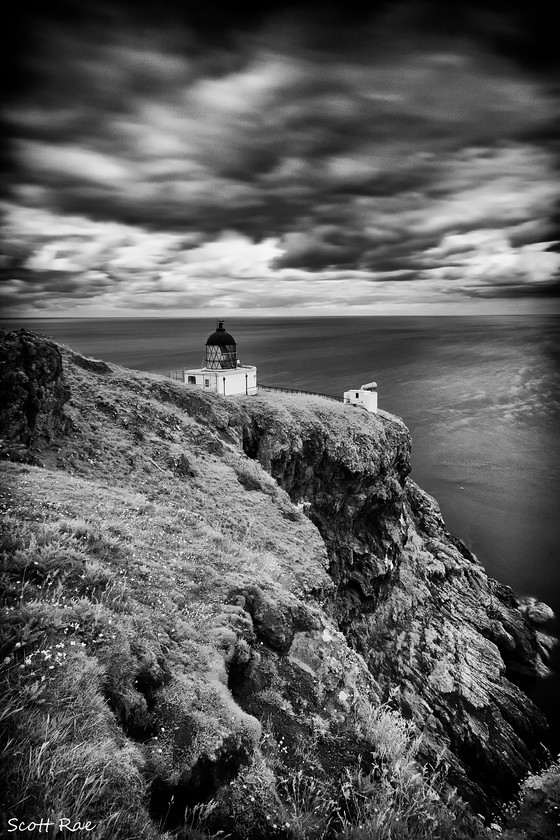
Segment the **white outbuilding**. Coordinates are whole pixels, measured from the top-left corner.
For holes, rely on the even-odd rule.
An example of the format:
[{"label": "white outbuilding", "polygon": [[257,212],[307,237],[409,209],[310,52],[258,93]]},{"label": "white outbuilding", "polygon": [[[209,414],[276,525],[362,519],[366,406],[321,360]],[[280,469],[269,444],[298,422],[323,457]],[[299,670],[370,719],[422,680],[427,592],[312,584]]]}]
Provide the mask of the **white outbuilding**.
[{"label": "white outbuilding", "polygon": [[363,385],[358,389],[354,389],[344,392],[344,403],[350,405],[365,408],[368,412],[377,413],[378,402],[377,387],[377,382],[371,382]]},{"label": "white outbuilding", "polygon": [[181,370],[180,377],[184,383],[225,396],[245,394],[250,395],[257,393],[257,367],[249,365],[242,365],[237,357],[237,346],[233,337],[225,330],[223,321],[218,321],[216,330],[207,337],[203,362],[201,368]]}]

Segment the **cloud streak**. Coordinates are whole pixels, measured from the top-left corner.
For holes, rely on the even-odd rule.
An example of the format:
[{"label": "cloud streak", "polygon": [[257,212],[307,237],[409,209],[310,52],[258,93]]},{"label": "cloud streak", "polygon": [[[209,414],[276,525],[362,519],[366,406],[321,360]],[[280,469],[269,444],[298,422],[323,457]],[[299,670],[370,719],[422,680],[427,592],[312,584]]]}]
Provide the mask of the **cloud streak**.
[{"label": "cloud streak", "polygon": [[451,35],[426,21],[427,3],[398,3],[374,19],[317,22],[280,8],[255,22],[242,16],[236,27],[231,19],[221,36],[185,19],[171,27],[172,8],[158,26],[103,14],[75,21],[53,20],[33,28],[35,50],[22,58],[29,84],[13,98],[4,115],[11,135],[12,164],[7,201],[2,301],[12,309],[46,311],[87,306],[144,309],[227,307],[238,309],[367,306],[392,300],[428,302],[531,297],[555,289],[560,257],[546,247],[557,241],[558,94],[550,67],[526,67],[531,54],[510,17],[495,15],[486,26],[494,40],[480,41],[482,10],[474,10],[460,34]]}]

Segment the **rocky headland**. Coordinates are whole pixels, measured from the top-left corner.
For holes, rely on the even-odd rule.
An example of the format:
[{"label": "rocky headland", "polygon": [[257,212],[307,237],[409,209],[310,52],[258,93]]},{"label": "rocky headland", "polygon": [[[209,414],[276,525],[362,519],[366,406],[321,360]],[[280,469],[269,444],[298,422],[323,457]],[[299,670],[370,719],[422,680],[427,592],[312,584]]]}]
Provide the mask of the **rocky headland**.
[{"label": "rocky headland", "polygon": [[[546,675],[551,638],[542,630],[550,616],[545,605],[520,603],[509,588],[489,578],[475,556],[447,531],[438,506],[410,477],[410,434],[400,418],[369,413],[314,397],[273,394],[223,398],[166,379],[93,360],[24,330],[1,334],[0,383],[1,510],[4,521],[2,582],[7,613],[1,637],[8,749],[28,756],[23,764],[6,759],[6,813],[22,820],[45,811],[59,817],[79,795],[45,780],[77,773],[81,808],[97,826],[95,837],[210,837],[221,829],[234,838],[493,837],[556,836],[557,774],[530,804],[538,818],[517,810],[517,823],[484,825],[544,758],[545,719],[523,690]],[[91,794],[79,787],[80,771],[90,780]],[[23,786],[27,804],[17,804]]]}]

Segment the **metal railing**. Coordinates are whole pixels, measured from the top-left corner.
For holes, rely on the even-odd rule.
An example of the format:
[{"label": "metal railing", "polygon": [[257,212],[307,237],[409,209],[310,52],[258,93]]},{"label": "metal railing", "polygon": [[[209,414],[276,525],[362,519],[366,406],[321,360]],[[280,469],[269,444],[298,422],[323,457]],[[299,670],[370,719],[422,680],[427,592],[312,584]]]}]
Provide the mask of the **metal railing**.
[{"label": "metal railing", "polygon": [[[299,395],[317,396],[329,400],[344,404],[344,398],[334,395],[300,389],[288,388],[277,386],[264,385],[259,383],[256,389],[266,392],[276,392]],[[381,409],[377,409],[377,416],[389,421],[403,423],[399,418]],[[183,381],[183,370],[175,370],[168,373],[169,378],[181,381]]]},{"label": "metal railing", "polygon": [[257,385],[258,390],[273,392],[279,392],[291,394],[303,395],[318,396],[330,400],[342,403],[345,401],[342,397],[317,392],[291,388],[287,388],[276,386],[272,386],[261,384]]},{"label": "metal railing", "polygon": [[[259,383],[257,386],[258,390],[273,392],[279,392],[293,394],[316,396],[343,403],[344,399],[340,397],[323,393],[298,389],[275,386],[264,385]],[[168,372],[167,376],[173,380],[184,381],[184,370],[173,370]]]}]

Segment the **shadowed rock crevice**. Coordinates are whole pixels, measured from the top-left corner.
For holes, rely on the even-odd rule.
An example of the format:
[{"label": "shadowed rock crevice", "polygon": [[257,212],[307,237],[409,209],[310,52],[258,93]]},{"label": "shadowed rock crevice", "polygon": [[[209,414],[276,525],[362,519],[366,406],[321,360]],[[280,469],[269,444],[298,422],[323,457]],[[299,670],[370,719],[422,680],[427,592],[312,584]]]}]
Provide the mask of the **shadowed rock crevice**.
[{"label": "shadowed rock crevice", "polygon": [[252,751],[249,744],[240,743],[236,738],[227,739],[212,759],[206,755],[201,756],[194,766],[175,783],[157,776],[152,781],[150,787],[150,813],[154,821],[165,831],[171,831],[183,825],[185,820],[185,810],[210,800],[217,791],[236,777],[241,767],[249,762]]},{"label": "shadowed rock crevice", "polygon": [[127,680],[121,679],[118,685],[112,686],[110,681],[105,687],[105,696],[109,706],[115,714],[125,734],[136,742],[143,743],[157,735],[159,728],[159,723],[155,710],[158,690],[169,681],[170,675],[164,663],[150,663],[144,662]]}]

